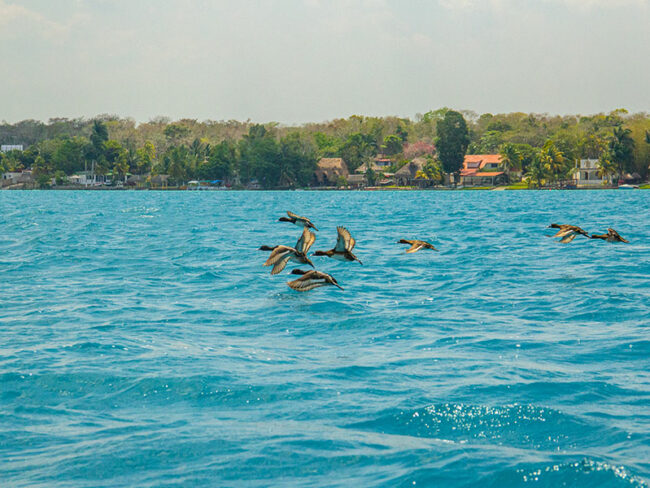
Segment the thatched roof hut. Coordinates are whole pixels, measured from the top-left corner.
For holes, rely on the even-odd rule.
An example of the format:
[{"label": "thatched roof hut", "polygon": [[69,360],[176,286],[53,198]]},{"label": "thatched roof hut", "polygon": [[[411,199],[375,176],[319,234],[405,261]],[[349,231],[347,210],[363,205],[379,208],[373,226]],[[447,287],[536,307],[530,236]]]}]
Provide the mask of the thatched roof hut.
[{"label": "thatched roof hut", "polygon": [[318,162],[317,167],[314,173],[314,177],[318,185],[335,185],[340,176],[346,178],[349,176],[349,172],[346,162],[341,158],[321,158]]},{"label": "thatched roof hut", "polygon": [[416,178],[418,171],[422,171],[426,163],[426,158],[414,158],[414,159],[400,168],[395,174],[395,178],[398,183],[404,185],[411,184]]}]

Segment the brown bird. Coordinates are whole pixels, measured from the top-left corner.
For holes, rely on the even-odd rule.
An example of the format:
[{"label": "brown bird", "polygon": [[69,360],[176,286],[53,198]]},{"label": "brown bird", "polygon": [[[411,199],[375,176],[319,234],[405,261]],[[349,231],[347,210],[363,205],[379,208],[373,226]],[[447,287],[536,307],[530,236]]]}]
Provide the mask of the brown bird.
[{"label": "brown bird", "polygon": [[557,224],[553,223],[547,227],[560,229],[553,237],[561,237],[560,243],[568,243],[575,239],[575,237],[579,235],[583,235],[589,238],[589,234],[581,228],[577,226],[570,225],[564,224]]},{"label": "brown bird", "polygon": [[[306,254],[309,249],[315,241],[315,234],[305,227],[301,236],[294,248],[287,246],[280,245],[273,248],[269,257],[264,264],[264,266],[274,266],[270,273],[273,275],[280,273],[285,267],[289,260],[303,264],[308,264],[314,268],[313,264]],[[262,246],[262,248],[269,248],[269,246]]]},{"label": "brown bird", "polygon": [[331,285],[331,286],[335,286],[342,290],[343,289],[332,276],[326,273],[315,270],[305,271],[299,269],[295,269],[290,273],[303,276],[293,281],[287,282],[288,286],[297,291],[305,292],[319,287]]},{"label": "brown bird", "polygon": [[279,221],[288,222],[292,223],[296,225],[314,229],[314,230],[319,231],[308,218],[300,216],[289,211],[287,211],[288,217],[283,217],[279,218]]},{"label": "brown bird", "polygon": [[619,242],[628,243],[630,242],[623,238],[614,229],[608,228],[607,234],[599,235],[593,234],[589,237],[592,239],[602,239],[608,242]]},{"label": "brown bird", "polygon": [[356,243],[356,242],[347,229],[340,226],[336,228],[338,233],[337,242],[334,249],[326,251],[315,251],[313,256],[325,256],[342,261],[350,262],[357,261],[361,264],[363,263],[351,252]]},{"label": "brown bird", "polygon": [[399,243],[411,245],[411,247],[405,253],[413,253],[418,251],[422,249],[430,249],[436,251],[438,251],[433,245],[428,242],[420,240],[410,240],[402,239],[397,242]]}]

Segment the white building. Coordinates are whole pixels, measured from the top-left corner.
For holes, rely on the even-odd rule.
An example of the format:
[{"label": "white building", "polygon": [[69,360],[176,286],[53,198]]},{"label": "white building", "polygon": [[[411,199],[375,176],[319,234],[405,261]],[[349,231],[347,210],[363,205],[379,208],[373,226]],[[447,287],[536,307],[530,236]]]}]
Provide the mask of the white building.
[{"label": "white building", "polygon": [[20,171],[12,171],[6,172],[1,175],[0,182],[0,187],[4,187],[23,183],[28,184],[33,182],[32,171],[30,170],[24,170]]},{"label": "white building", "polygon": [[0,151],[3,152],[7,152],[15,150],[22,151],[23,151],[23,145],[21,144],[17,145],[3,144],[4,145],[0,145]]},{"label": "white building", "polygon": [[611,186],[616,177],[614,176],[606,176],[602,178],[599,175],[598,159],[581,159],[578,163],[573,176],[574,182],[578,188],[597,188],[605,186]]},{"label": "white building", "polygon": [[73,184],[81,185],[86,186],[99,186],[104,184],[108,182],[108,178],[104,175],[99,175],[94,173],[90,171],[84,171],[68,177],[68,180]]}]

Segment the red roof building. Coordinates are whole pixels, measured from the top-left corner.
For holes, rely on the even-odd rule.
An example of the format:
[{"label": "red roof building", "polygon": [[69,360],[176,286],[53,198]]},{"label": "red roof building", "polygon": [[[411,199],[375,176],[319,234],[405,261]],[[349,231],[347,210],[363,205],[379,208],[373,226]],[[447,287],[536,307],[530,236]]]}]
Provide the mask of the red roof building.
[{"label": "red roof building", "polygon": [[465,186],[487,185],[492,186],[501,182],[505,182],[506,178],[505,174],[501,169],[501,156],[498,154],[477,154],[475,155],[466,155],[464,159],[463,166],[460,173],[461,179],[461,183]]}]

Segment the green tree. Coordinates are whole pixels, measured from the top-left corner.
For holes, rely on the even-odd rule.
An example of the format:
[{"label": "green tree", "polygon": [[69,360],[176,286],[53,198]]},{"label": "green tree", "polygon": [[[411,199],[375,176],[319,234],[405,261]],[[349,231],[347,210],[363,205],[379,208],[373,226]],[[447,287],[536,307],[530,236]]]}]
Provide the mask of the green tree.
[{"label": "green tree", "polygon": [[567,161],[564,157],[563,153],[560,151],[552,140],[548,140],[544,145],[540,153],[539,159],[546,173],[553,181],[557,181],[567,174],[568,169]]},{"label": "green tree", "polygon": [[357,132],[349,134],[342,146],[340,152],[341,157],[345,160],[351,172],[353,171],[376,154],[377,148],[376,140],[372,134]]},{"label": "green tree", "polygon": [[515,145],[511,143],[506,143],[501,146],[500,157],[501,155],[501,165],[504,171],[507,173],[513,169],[521,169],[522,156]]},{"label": "green tree", "polygon": [[461,113],[450,110],[445,113],[443,118],[437,121],[436,128],[437,132],[436,145],[439,160],[441,161],[444,171],[450,173],[459,174],[469,142],[469,136],[466,122]]},{"label": "green tree", "polygon": [[601,179],[607,179],[613,177],[617,174],[618,170],[617,166],[614,162],[609,152],[607,150],[601,154],[597,164],[598,168],[598,174]]},{"label": "green tree", "polygon": [[212,147],[208,159],[200,164],[197,171],[197,175],[199,179],[213,180],[217,179],[228,180],[234,176],[237,160],[237,146],[232,142],[226,140]]},{"label": "green tree", "polygon": [[528,167],[527,176],[534,187],[541,188],[543,179],[545,178],[546,174],[545,168],[542,160],[539,154],[537,152],[532,159]]},{"label": "green tree", "polygon": [[123,149],[118,156],[113,167],[113,172],[121,181],[125,181],[128,172],[130,168],[129,159],[129,152],[125,149]]},{"label": "green tree", "polygon": [[187,126],[175,123],[167,125],[163,131],[164,136],[170,141],[173,146],[179,144],[182,139],[190,135],[191,131]]},{"label": "green tree", "polygon": [[318,131],[313,135],[318,151],[320,157],[336,157],[339,153],[341,149],[341,143],[340,139],[334,136],[331,136],[322,132]]},{"label": "green tree", "polygon": [[95,153],[94,155],[97,159],[103,152],[103,145],[108,139],[108,130],[105,123],[99,120],[94,120],[92,129],[90,137],[90,142]]},{"label": "green tree", "polygon": [[189,155],[189,149],[184,145],[171,147],[165,156],[166,170],[170,177],[177,185],[181,185],[186,181],[187,175],[187,169],[186,165]]},{"label": "green tree", "polygon": [[119,157],[126,150],[118,141],[114,140],[108,140],[103,144],[104,157],[111,167],[117,162]]},{"label": "green tree", "polygon": [[63,139],[56,140],[57,144],[52,156],[53,165],[55,170],[59,170],[69,175],[84,169],[85,157],[85,151],[88,141],[81,137],[76,136],[71,138],[67,137]]},{"label": "green tree", "polygon": [[289,186],[293,187],[298,186],[304,187],[309,185],[316,168],[317,160],[317,153],[316,149],[309,138],[304,137],[298,132],[292,132],[280,140],[279,147],[279,156],[278,160],[281,173],[279,182],[280,186]]},{"label": "green tree", "polygon": [[618,166],[620,176],[630,171],[633,165],[633,152],[635,144],[631,136],[631,129],[621,127],[620,125],[613,128],[613,136],[610,140],[608,148],[613,162]]},{"label": "green tree", "polygon": [[33,167],[32,165],[33,175],[39,188],[49,188],[52,176],[53,170],[52,165],[42,156],[40,155],[36,157]]},{"label": "green tree", "polygon": [[429,157],[423,168],[423,172],[427,179],[429,179],[438,183],[442,183],[444,180],[444,173],[441,162],[431,157]]},{"label": "green tree", "polygon": [[366,181],[368,186],[373,186],[376,184],[377,180],[377,176],[376,172],[369,165],[365,173]]},{"label": "green tree", "polygon": [[392,134],[385,137],[383,141],[382,149],[385,154],[389,156],[393,156],[402,152],[403,148],[403,140],[397,135]]},{"label": "green tree", "polygon": [[144,174],[151,171],[155,163],[156,157],[155,145],[151,141],[147,140],[141,148],[137,149],[137,170],[139,174]]},{"label": "green tree", "polygon": [[65,172],[61,170],[57,170],[54,174],[55,181],[57,186],[61,186],[67,182],[67,178]]},{"label": "green tree", "polygon": [[249,127],[249,133],[242,138],[239,145],[240,160],[239,158],[240,176],[245,183],[256,179],[264,188],[270,188],[278,186],[282,178],[281,174],[278,170],[279,148],[273,133],[267,130],[265,126],[257,124]]}]

